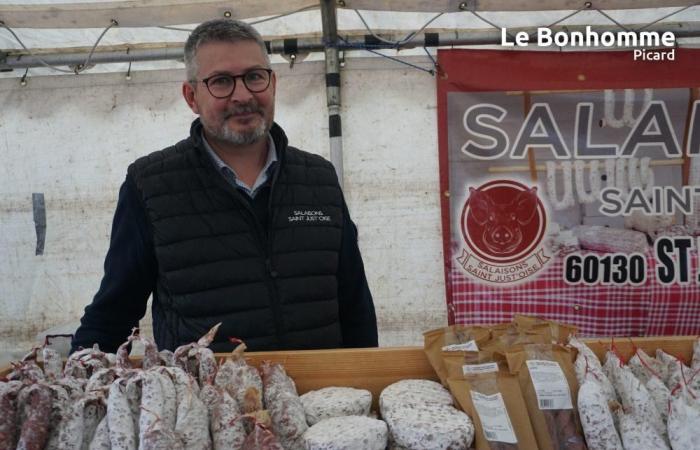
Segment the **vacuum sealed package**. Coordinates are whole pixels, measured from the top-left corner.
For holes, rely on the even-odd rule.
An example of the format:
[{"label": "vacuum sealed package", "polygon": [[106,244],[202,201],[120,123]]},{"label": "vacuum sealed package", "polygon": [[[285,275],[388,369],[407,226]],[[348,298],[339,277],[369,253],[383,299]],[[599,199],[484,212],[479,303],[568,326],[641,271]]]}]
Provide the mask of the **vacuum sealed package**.
[{"label": "vacuum sealed package", "polygon": [[537,448],[536,440],[519,384],[517,376],[510,374],[502,356],[488,352],[474,352],[450,353],[444,352],[443,356],[448,372],[448,383],[450,390],[464,411],[471,416],[475,427],[475,450],[523,450]]},{"label": "vacuum sealed package", "polygon": [[566,348],[556,345],[538,344],[524,345],[522,350],[510,352],[506,355],[510,372],[517,375],[534,429],[539,449],[547,450],[579,450],[586,449],[583,432],[577,410],[576,404],[578,389],[570,353]]}]

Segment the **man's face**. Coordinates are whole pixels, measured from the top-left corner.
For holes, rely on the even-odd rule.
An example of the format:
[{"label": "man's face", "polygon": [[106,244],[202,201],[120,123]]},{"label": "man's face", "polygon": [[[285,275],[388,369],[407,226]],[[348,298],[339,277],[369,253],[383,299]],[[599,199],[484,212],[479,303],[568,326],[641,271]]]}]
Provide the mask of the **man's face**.
[{"label": "man's face", "polygon": [[207,134],[217,139],[236,145],[248,145],[258,141],[266,136],[273,122],[274,116],[274,101],[276,81],[275,74],[272,73],[269,88],[259,93],[249,92],[241,78],[236,78],[234,92],[228,98],[217,98],[211,95],[205,84],[201,80],[220,74],[241,75],[252,69],[269,67],[267,61],[257,43],[253,41],[240,41],[235,43],[223,42],[211,42],[201,45],[197,51],[196,58],[198,67],[196,83],[183,82],[183,94],[192,111],[199,115]]}]

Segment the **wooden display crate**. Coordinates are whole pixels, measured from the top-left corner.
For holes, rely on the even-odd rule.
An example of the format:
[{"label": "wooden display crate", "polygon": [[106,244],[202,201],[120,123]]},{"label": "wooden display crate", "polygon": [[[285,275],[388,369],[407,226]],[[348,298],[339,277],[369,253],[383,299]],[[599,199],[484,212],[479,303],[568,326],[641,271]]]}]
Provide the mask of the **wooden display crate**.
[{"label": "wooden display crate", "polygon": [[[402,379],[415,378],[437,380],[437,376],[428,361],[422,347],[389,347],[385,348],[263,352],[246,353],[246,360],[257,367],[262,361],[267,360],[283,364],[287,372],[295,381],[300,394],[327,386],[346,386],[370,390],[373,395],[375,409],[377,400],[382,389],[392,383]],[[670,337],[663,337],[583,339],[602,360],[612,341],[620,353],[626,358],[632,355],[634,346],[642,349],[652,355],[659,348],[688,362],[692,359],[693,342],[698,338],[694,336]],[[7,367],[0,371],[0,377],[8,374],[11,368]],[[217,354],[217,358],[225,358],[228,354]]]}]

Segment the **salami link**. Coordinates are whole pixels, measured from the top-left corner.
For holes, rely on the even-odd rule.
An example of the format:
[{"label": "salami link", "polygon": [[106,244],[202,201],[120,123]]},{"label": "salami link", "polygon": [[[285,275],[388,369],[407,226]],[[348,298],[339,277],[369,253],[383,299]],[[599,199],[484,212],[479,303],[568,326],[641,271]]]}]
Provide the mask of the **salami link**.
[{"label": "salami link", "polygon": [[83,450],[89,450],[91,442],[92,442],[97,431],[99,425],[106,415],[106,410],[107,406],[104,398],[101,393],[90,393],[82,400],[83,418],[83,422],[84,424],[81,448]]},{"label": "salami link", "polygon": [[620,432],[623,444],[625,449],[644,450],[669,450],[669,447],[659,433],[644,420],[634,412],[625,413],[618,409],[617,414],[619,418]]},{"label": "salami link", "polygon": [[109,438],[112,450],[137,450],[137,433],[135,429],[130,407],[127,397],[127,380],[120,378],[110,386],[108,399],[107,418],[109,429]]},{"label": "salami link", "polygon": [[280,364],[263,362],[261,368],[263,376],[264,394],[264,401],[269,411],[272,422],[272,429],[285,449],[291,450],[304,448],[302,437],[308,426],[303,405],[298,395],[293,381],[286,373]]},{"label": "salami link", "polygon": [[65,387],[53,384],[48,386],[52,394],[51,407],[51,411],[49,421],[49,432],[45,448],[48,450],[55,450],[59,448],[59,435],[61,430],[61,426],[70,404],[70,395]]},{"label": "salami link", "polygon": [[10,381],[8,382],[0,382],[0,450],[15,450],[19,436],[18,435],[18,404],[17,400],[18,394],[23,385],[21,381]]},{"label": "salami link", "polygon": [[36,383],[21,390],[18,397],[18,403],[20,406],[21,428],[19,441],[17,446],[17,450],[39,450],[43,449],[46,443],[48,436],[51,407],[51,390],[44,384]]},{"label": "salami link", "polygon": [[161,384],[162,396],[162,405],[163,415],[162,419],[163,425],[167,430],[175,430],[177,414],[177,392],[172,380],[166,371],[161,366],[153,371],[157,376]]},{"label": "salami link", "polygon": [[670,403],[670,412],[668,422],[668,427],[669,437],[671,445],[674,450],[687,449],[696,449],[700,448],[700,435],[697,433],[700,428],[700,403],[690,395],[689,391],[684,389],[679,394],[674,396]]},{"label": "salami link", "polygon": [[144,354],[142,362],[142,366],[143,370],[148,370],[152,368],[160,365],[160,356],[156,344],[150,339],[143,337],[139,337],[144,346]]},{"label": "salami link", "polygon": [[[246,349],[245,344],[236,339],[229,339],[233,342],[240,342],[224,363],[219,368],[215,380],[215,384],[222,387],[227,390],[232,397],[236,400],[243,413],[250,413],[256,411],[257,405],[253,400],[257,398],[262,399],[263,383],[259,373],[256,368],[248,365],[243,356]],[[246,427],[253,427],[246,422]],[[258,407],[261,409],[262,405]]]},{"label": "salami link", "polygon": [[94,435],[87,450],[111,450],[110,434],[109,430],[108,419],[106,414],[99,423],[95,430]]},{"label": "salami link", "polygon": [[152,429],[156,421],[161,421],[164,414],[163,405],[163,391],[159,376],[155,372],[145,371],[142,375],[142,389],[140,399],[141,400],[140,407],[141,411],[138,425],[139,425],[140,450],[144,450],[145,438],[145,434]]},{"label": "salami link", "polygon": [[210,429],[212,437],[213,450],[239,449],[245,440],[246,434],[242,421],[238,420],[241,414],[237,402],[223,389],[217,386],[211,385],[205,385],[200,392],[200,398],[204,403],[208,409],[210,422]]},{"label": "salami link", "polygon": [[578,394],[578,404],[579,414],[587,443],[590,449],[595,450],[623,450],[622,443],[616,431],[611,411],[608,405],[608,400],[601,385],[595,380],[588,378],[584,382],[580,388]]},{"label": "salami link", "polygon": [[286,448],[282,446],[275,436],[268,428],[258,422],[251,433],[246,438],[240,450],[286,450]]}]

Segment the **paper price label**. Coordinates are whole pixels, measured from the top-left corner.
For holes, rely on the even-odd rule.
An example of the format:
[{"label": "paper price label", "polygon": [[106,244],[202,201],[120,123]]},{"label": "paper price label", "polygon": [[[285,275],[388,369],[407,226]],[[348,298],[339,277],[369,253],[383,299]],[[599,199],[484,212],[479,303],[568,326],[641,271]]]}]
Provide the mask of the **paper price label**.
[{"label": "paper price label", "polygon": [[572,409],[573,407],[568,383],[564,374],[558,363],[554,361],[538,360],[528,360],[526,363],[528,367],[537,398],[540,410],[549,410]]},{"label": "paper price label", "polygon": [[466,364],[462,366],[464,376],[465,375],[472,375],[485,373],[498,372],[498,363],[484,363],[482,364]]},{"label": "paper price label", "polygon": [[454,344],[447,345],[442,347],[441,351],[479,351],[476,343],[473,339],[469,341],[464,343]]},{"label": "paper price label", "polygon": [[486,395],[474,391],[470,391],[472,400],[480,420],[485,438],[489,441],[493,441],[516,444],[517,440],[501,394]]}]

